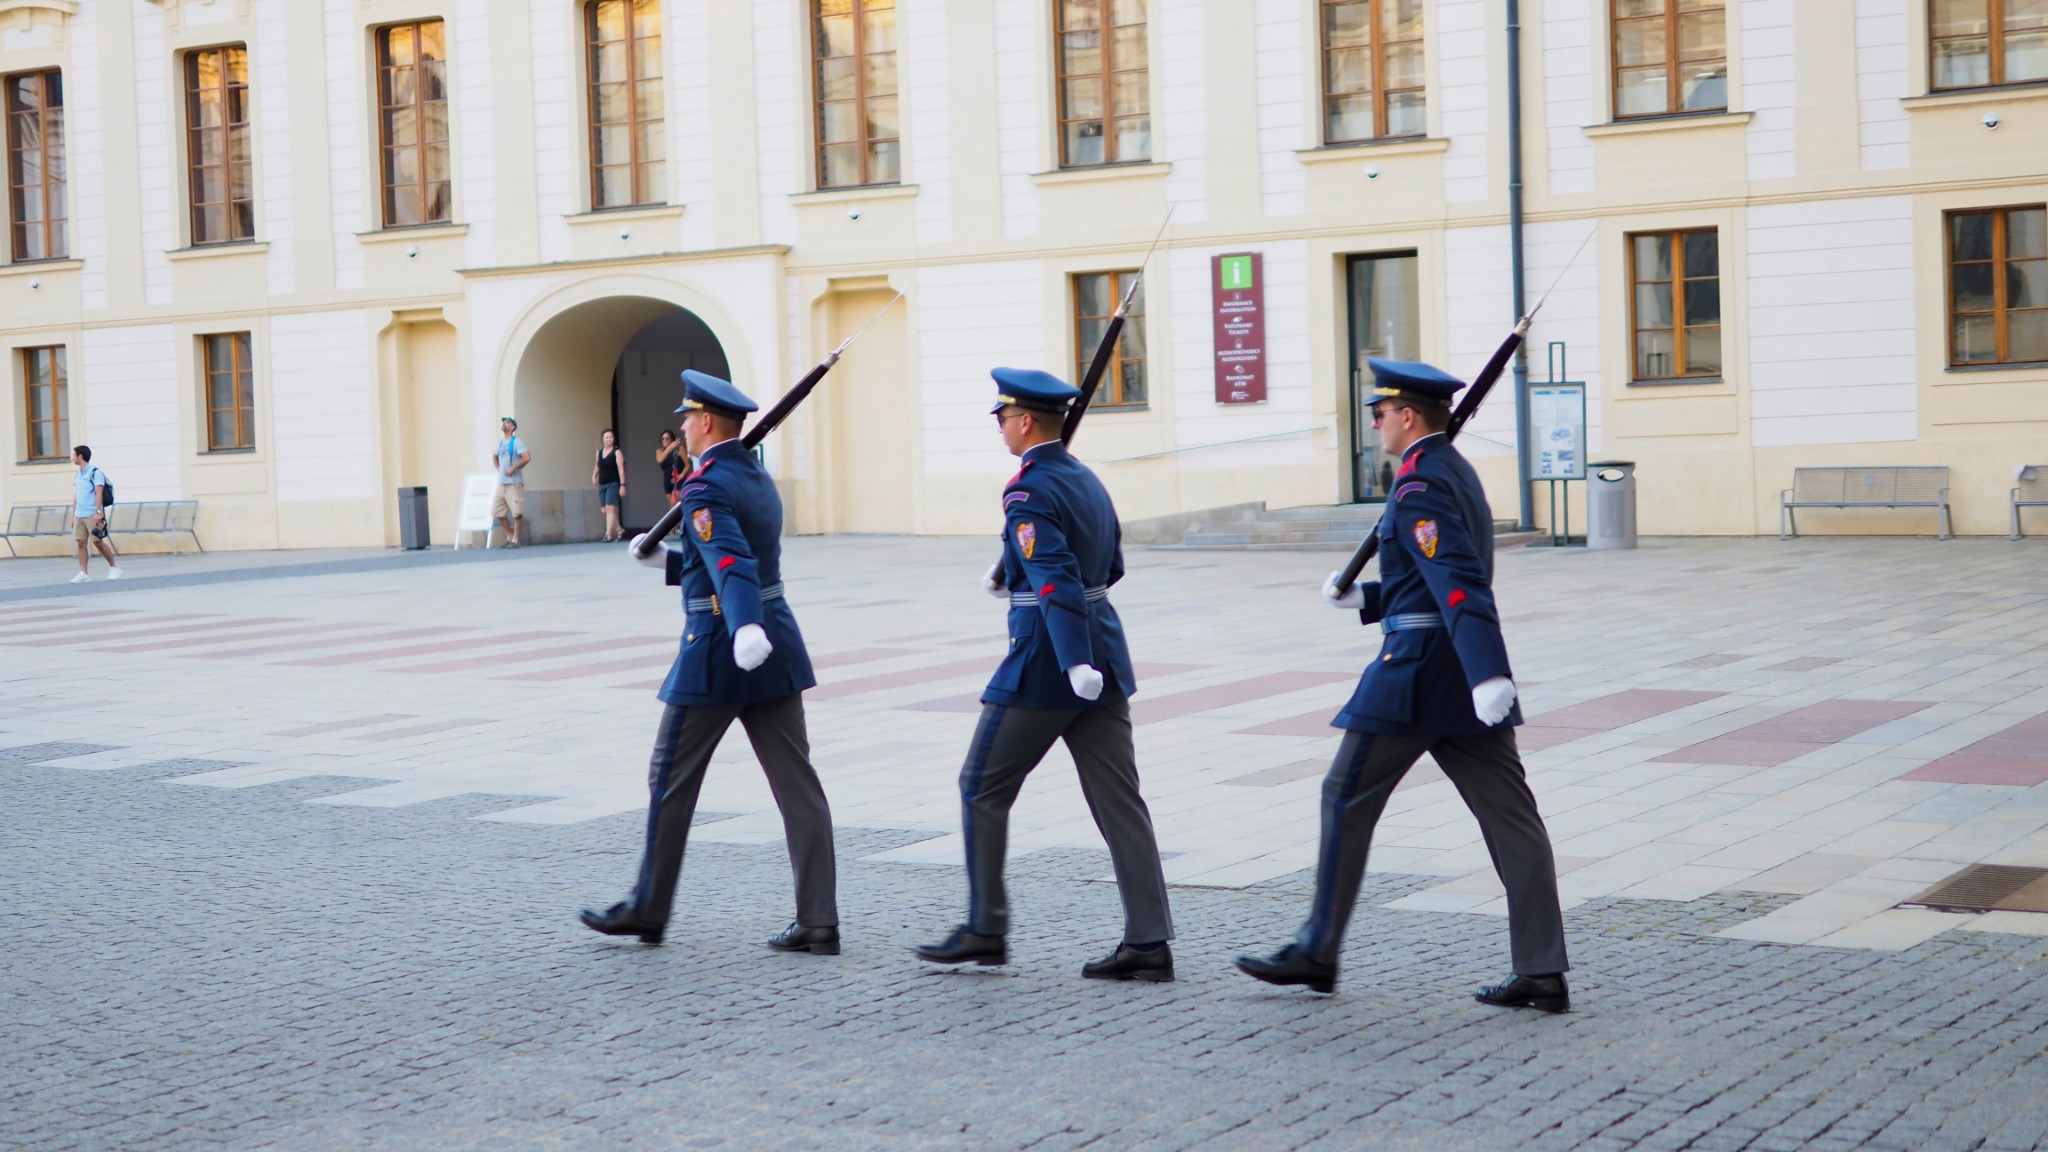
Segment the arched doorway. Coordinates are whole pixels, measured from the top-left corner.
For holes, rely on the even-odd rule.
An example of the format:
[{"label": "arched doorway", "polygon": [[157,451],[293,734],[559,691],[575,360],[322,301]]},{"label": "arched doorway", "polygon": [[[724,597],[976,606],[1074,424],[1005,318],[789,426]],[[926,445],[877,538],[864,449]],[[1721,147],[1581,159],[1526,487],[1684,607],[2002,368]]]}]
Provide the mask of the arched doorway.
[{"label": "arched doorway", "polygon": [[681,395],[680,371],[689,367],[729,377],[727,354],[710,328],[699,316],[669,301],[643,296],[610,296],[573,305],[543,323],[521,351],[513,382],[513,402],[521,436],[534,458],[526,473],[528,516],[538,540],[596,539],[604,522],[591,476],[602,430],[614,428],[625,457],[625,523],[638,528],[649,527],[666,504],[653,458],[660,429],[675,426],[673,412]]}]

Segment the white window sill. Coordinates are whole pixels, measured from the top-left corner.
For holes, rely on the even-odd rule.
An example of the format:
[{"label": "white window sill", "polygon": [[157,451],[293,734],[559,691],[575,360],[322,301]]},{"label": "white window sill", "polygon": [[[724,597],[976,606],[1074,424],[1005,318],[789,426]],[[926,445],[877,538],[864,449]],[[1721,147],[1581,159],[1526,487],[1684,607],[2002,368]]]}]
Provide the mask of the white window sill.
[{"label": "white window sill", "polygon": [[1387,156],[1407,155],[1440,154],[1448,151],[1451,141],[1445,138],[1400,137],[1326,145],[1318,148],[1296,150],[1294,154],[1301,163],[1312,164],[1371,159]]},{"label": "white window sill", "polygon": [[1033,174],[1031,180],[1040,187],[1163,178],[1171,171],[1171,164],[1158,162],[1132,162],[1083,166]]},{"label": "white window sill", "polygon": [[1940,91],[1923,96],[1903,98],[1899,101],[1901,107],[1909,111],[1937,108],[1979,106],[1989,104],[2027,103],[2048,100],[2048,83],[2032,82],[2014,85]]},{"label": "white window sill", "polygon": [[8,264],[0,264],[0,277],[33,277],[42,275],[80,271],[83,267],[83,261],[79,259],[54,259],[39,261],[26,261]]},{"label": "white window sill", "polygon": [[1750,112],[1722,112],[1678,114],[1615,121],[1603,124],[1585,126],[1581,129],[1587,137],[1596,138],[1740,126],[1748,124],[1755,116]]},{"label": "white window sill", "polygon": [[165,255],[173,262],[195,261],[252,255],[261,255],[267,253],[269,246],[267,242],[251,241],[237,241],[224,243],[203,245],[168,251]]},{"label": "white window sill", "polygon": [[567,222],[573,226],[610,224],[622,221],[672,219],[680,219],[685,213],[684,205],[668,205],[664,204],[598,209],[566,217]]},{"label": "white window sill", "polygon": [[796,205],[860,202],[899,199],[914,199],[920,192],[917,184],[881,184],[839,188],[830,188],[790,194],[788,199]]},{"label": "white window sill", "polygon": [[387,229],[355,233],[355,237],[360,243],[369,244],[415,242],[425,239],[452,238],[466,235],[468,228],[466,224],[450,223],[406,226]]}]

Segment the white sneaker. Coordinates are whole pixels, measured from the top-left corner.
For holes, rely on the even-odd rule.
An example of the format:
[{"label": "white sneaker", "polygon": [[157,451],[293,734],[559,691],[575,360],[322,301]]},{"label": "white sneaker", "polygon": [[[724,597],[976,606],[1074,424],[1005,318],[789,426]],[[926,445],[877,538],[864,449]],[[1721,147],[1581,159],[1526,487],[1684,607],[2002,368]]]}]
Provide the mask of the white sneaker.
[{"label": "white sneaker", "polygon": [[90,576],[84,572],[80,572],[73,576],[69,582],[72,584],[82,584],[90,581]]},{"label": "white sneaker", "polygon": [[122,570],[119,566],[114,566],[109,569],[107,576],[109,581],[122,579]]}]

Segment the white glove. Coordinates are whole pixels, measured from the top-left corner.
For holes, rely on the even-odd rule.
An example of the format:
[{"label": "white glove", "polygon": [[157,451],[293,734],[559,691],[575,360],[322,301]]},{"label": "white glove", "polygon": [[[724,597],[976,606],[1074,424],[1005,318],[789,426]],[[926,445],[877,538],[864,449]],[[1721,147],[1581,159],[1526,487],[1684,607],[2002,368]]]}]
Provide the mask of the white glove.
[{"label": "white glove", "polygon": [[1365,598],[1362,586],[1354,582],[1349,590],[1340,595],[1336,594],[1336,586],[1341,575],[1341,571],[1332,571],[1322,589],[1322,595],[1331,606],[1340,609],[1363,610],[1365,606]]},{"label": "white glove", "polygon": [[999,561],[992,565],[984,577],[983,588],[991,597],[1001,600],[1007,600],[1010,594],[1006,585],[1003,581],[1003,563]]},{"label": "white glove", "polygon": [[1104,679],[1101,673],[1091,665],[1078,664],[1066,670],[1071,689],[1076,696],[1089,701],[1095,700],[1101,695],[1104,685]]},{"label": "white glove", "polygon": [[657,569],[666,569],[666,546],[654,549],[650,555],[644,556],[640,555],[639,550],[647,535],[643,533],[635,536],[629,544],[629,555],[638,563],[644,566]]},{"label": "white glove", "polygon": [[766,636],[764,629],[759,624],[747,624],[738,629],[733,638],[733,654],[736,665],[744,671],[752,671],[762,665],[773,652],[773,645]]},{"label": "white glove", "polygon": [[1504,676],[1497,676],[1481,683],[1472,689],[1473,707],[1480,722],[1489,727],[1497,725],[1507,717],[1516,700],[1517,690],[1512,680]]}]

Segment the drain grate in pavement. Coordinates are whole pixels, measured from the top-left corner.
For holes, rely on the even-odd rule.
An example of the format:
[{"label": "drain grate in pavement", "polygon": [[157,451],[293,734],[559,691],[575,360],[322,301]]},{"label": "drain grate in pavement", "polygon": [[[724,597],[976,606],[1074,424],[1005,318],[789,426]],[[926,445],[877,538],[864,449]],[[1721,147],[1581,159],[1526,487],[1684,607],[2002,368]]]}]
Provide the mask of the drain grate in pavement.
[{"label": "drain grate in pavement", "polygon": [[2016,911],[2048,913],[2048,868],[1995,865],[1972,865],[1901,904],[1954,912]]}]

